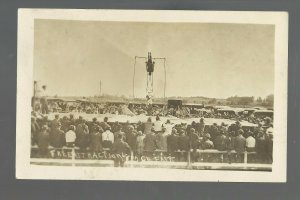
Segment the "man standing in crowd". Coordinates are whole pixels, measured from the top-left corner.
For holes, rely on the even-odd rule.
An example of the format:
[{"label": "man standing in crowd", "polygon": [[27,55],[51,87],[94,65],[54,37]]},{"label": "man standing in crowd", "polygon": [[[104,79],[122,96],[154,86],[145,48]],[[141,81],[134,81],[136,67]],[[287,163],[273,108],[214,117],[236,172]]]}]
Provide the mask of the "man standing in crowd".
[{"label": "man standing in crowd", "polygon": [[210,127],[210,131],[211,139],[214,143],[216,138],[219,134],[219,129],[217,123],[212,123],[214,124]]},{"label": "man standing in crowd", "polygon": [[266,147],[266,153],[267,159],[267,163],[273,163],[273,132],[267,132]]},{"label": "man standing in crowd", "polygon": [[132,152],[135,154],[136,148],[136,133],[133,126],[131,124],[128,128],[128,132],[126,133],[125,134],[125,141],[130,147]]},{"label": "man standing in crowd", "polygon": [[153,125],[151,118],[150,116],[147,120],[148,121],[144,123],[144,134],[147,135],[147,134],[151,133]]},{"label": "man standing in crowd", "polygon": [[201,118],[200,121],[200,123],[197,123],[196,126],[196,131],[198,132],[199,136],[203,136],[205,128],[205,125],[204,118]]},{"label": "man standing in crowd", "polygon": [[160,151],[166,152],[167,150],[167,137],[164,133],[166,129],[164,128],[163,127],[161,132],[160,130],[160,132],[156,134],[156,145],[157,149],[162,150]]},{"label": "man standing in crowd", "polygon": [[97,153],[101,151],[102,151],[102,137],[103,129],[99,126],[94,126],[92,132],[91,130],[90,141],[90,147],[91,151]]},{"label": "man standing in crowd", "polygon": [[136,144],[136,152],[139,163],[141,160],[141,158],[143,154],[144,148],[144,141],[145,135],[141,132],[143,131],[138,131],[137,135]]},{"label": "man standing in crowd", "polygon": [[266,163],[267,157],[266,147],[267,145],[266,138],[266,134],[261,130],[258,134],[257,138],[256,139],[256,146],[257,158],[259,163]]},{"label": "man standing in crowd", "polygon": [[38,141],[39,153],[41,157],[48,157],[48,149],[50,141],[50,137],[48,129],[48,126],[47,125],[43,125],[42,128],[41,132],[38,135]]},{"label": "man standing in crowd", "polygon": [[212,149],[214,148],[214,144],[213,143],[210,139],[211,139],[211,137],[209,133],[206,133],[203,138],[203,140],[201,144],[201,149],[205,150],[208,149]]},{"label": "man standing in crowd", "polygon": [[165,134],[167,135],[171,135],[173,127],[174,127],[174,124],[171,123],[169,119],[168,119],[165,124],[161,125],[167,130],[165,130]]},{"label": "man standing in crowd", "polygon": [[253,138],[253,134],[250,130],[247,134],[246,143],[246,148],[247,152],[253,152],[255,151],[255,147],[256,143],[254,136]]},{"label": "man standing in crowd", "polygon": [[106,131],[102,133],[102,142],[103,148],[107,148],[111,149],[112,145],[114,142],[114,135],[111,131],[111,127],[109,126],[107,126],[105,130]]},{"label": "man standing in crowd", "polygon": [[[224,130],[220,130],[220,132],[218,133],[220,133],[216,138],[214,145],[217,150],[220,151],[225,151],[226,149],[226,139],[225,132]],[[221,159],[223,162],[224,156],[224,154],[221,154]]]},{"label": "man standing in crowd", "polygon": [[[213,143],[210,139],[211,139],[211,137],[209,133],[206,133],[203,138],[203,140],[201,144],[201,149],[205,150],[209,149],[213,149],[214,148],[214,144]],[[207,153],[203,155],[203,161],[205,162],[209,162],[211,158],[210,154],[207,154]]]},{"label": "man standing in crowd", "polygon": [[127,156],[130,156],[130,152],[131,150],[129,145],[125,142],[123,140],[122,136],[119,136],[116,141],[112,146],[111,151],[113,155],[114,163],[114,167],[124,167],[124,166],[126,159]]},{"label": "man standing in crowd", "polygon": [[[108,117],[104,117],[104,121],[99,124],[101,126],[103,130],[105,130],[109,127],[110,129],[110,125],[108,123]],[[96,121],[93,123],[97,123],[97,124],[100,122],[97,122],[97,117],[96,119],[95,117]]]},{"label": "man standing in crowd", "polygon": [[190,149],[189,138],[186,134],[184,130],[181,130],[179,134],[178,141],[178,150],[182,152],[179,153],[179,157],[178,160],[181,161],[186,161],[187,156],[188,152]]},{"label": "man standing in crowd", "polygon": [[162,123],[159,117],[160,116],[156,116],[156,121],[155,121],[153,126],[155,134],[156,133],[157,133],[161,132],[162,128]]},{"label": "man standing in crowd", "polygon": [[48,108],[48,104],[46,96],[46,85],[43,85],[42,88],[40,96],[41,95],[40,103],[41,101],[41,110],[43,114],[48,114],[49,112]]},{"label": "man standing in crowd", "polygon": [[168,153],[172,155],[170,156],[175,156],[175,153],[178,149],[178,140],[177,131],[174,127],[172,130],[172,134],[167,137],[167,143]]},{"label": "man standing in crowd", "polygon": [[55,120],[54,118],[50,124],[50,126],[51,130],[55,130],[58,126],[58,124],[60,124],[59,116],[57,113],[55,116]]},{"label": "man standing in crowd", "polygon": [[246,140],[243,136],[244,132],[241,128],[237,133],[239,134],[236,136],[234,144],[236,153],[237,153],[237,162],[243,162],[242,157],[243,159],[243,154],[245,151],[246,144]]},{"label": "man standing in crowd", "polygon": [[214,145],[215,143],[215,148],[220,151],[225,151],[226,149],[226,139],[225,132],[221,130],[219,133],[220,133],[216,138],[215,142]]},{"label": "man standing in crowd", "polygon": [[76,144],[80,149],[81,150],[85,150],[87,147],[89,143],[89,131],[88,127],[83,119],[82,119],[78,125],[77,124],[76,131]]},{"label": "man standing in crowd", "polygon": [[124,139],[126,137],[124,131],[123,133],[123,129],[120,125],[120,127],[115,129],[117,130],[114,132],[114,138],[118,138],[120,134],[123,138]]},{"label": "man standing in crowd", "polygon": [[74,147],[76,138],[75,128],[76,129],[74,125],[70,125],[70,127],[68,131],[67,131],[65,135],[66,143],[68,147]]},{"label": "man standing in crowd", "polygon": [[31,120],[31,145],[34,145],[38,143],[38,136],[40,129],[39,124],[37,122],[35,117],[32,117]]},{"label": "man standing in crowd", "polygon": [[65,144],[65,135],[63,131],[61,129],[61,125],[58,121],[58,124],[54,126],[52,130],[51,131],[50,140],[51,138],[51,145],[56,148],[62,148]]},{"label": "man standing in crowd", "polygon": [[189,137],[190,143],[190,147],[192,151],[191,156],[191,161],[194,162],[196,161],[198,156],[197,157],[197,152],[196,152],[199,147],[199,138],[197,134],[196,135],[195,130],[196,129],[192,128],[191,127]]},{"label": "man standing in crowd", "polygon": [[156,140],[154,132],[152,132],[153,131],[155,130],[153,128],[152,130],[151,133],[146,134],[144,140],[144,145],[145,155],[148,156],[152,156],[156,148]]},{"label": "man standing in crowd", "polygon": [[69,125],[71,125],[75,126],[76,124],[75,119],[73,114],[70,114],[69,117]]}]

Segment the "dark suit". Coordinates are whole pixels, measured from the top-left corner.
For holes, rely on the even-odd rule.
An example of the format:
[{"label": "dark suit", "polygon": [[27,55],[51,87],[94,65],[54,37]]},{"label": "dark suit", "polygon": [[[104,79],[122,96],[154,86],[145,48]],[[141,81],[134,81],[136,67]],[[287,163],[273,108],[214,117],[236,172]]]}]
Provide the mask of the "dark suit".
[{"label": "dark suit", "polygon": [[125,142],[121,140],[117,140],[112,146],[112,148],[111,152],[113,153],[114,165],[116,167],[124,167],[124,164],[126,160],[126,156],[130,156],[130,150],[131,150],[129,145]]},{"label": "dark suit", "polygon": [[235,146],[235,150],[237,153],[237,158],[238,162],[242,162],[242,156],[243,158],[242,154],[244,153],[246,144],[246,140],[242,135],[238,135],[235,139],[234,146]]}]

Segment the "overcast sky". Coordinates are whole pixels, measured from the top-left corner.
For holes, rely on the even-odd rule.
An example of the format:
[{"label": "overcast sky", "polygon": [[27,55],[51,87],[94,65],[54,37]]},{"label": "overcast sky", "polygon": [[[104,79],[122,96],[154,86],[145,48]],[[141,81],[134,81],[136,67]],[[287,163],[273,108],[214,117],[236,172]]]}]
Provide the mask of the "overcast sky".
[{"label": "overcast sky", "polygon": [[[35,39],[34,58],[34,79],[47,86],[47,95],[72,96],[91,96],[99,94],[99,82],[102,81],[102,93],[132,96],[133,65],[135,56],[147,56],[148,51],[152,52],[153,57],[167,57],[167,81],[166,96],[202,96],[220,98],[225,98],[236,95],[241,96],[260,96],[264,97],[274,92],[274,26],[268,25],[224,24],[190,23],[152,23],[118,22],[77,21],[55,20],[36,20],[34,28]],[[146,97],[146,74],[144,60],[139,60],[136,66],[135,95],[139,97]],[[164,71],[162,62],[157,61],[155,65],[154,78],[154,95],[158,97],[163,95]]]}]

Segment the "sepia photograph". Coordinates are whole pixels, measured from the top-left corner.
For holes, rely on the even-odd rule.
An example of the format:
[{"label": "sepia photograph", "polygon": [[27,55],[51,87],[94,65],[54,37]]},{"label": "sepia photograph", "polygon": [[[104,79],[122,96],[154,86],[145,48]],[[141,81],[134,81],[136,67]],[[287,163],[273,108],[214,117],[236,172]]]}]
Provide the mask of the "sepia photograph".
[{"label": "sepia photograph", "polygon": [[204,181],[247,182],[286,182],[287,124],[287,34],[288,14],[281,12],[180,11],[36,9],[19,9],[18,36],[16,177],[22,179],[122,180],[151,181]]}]

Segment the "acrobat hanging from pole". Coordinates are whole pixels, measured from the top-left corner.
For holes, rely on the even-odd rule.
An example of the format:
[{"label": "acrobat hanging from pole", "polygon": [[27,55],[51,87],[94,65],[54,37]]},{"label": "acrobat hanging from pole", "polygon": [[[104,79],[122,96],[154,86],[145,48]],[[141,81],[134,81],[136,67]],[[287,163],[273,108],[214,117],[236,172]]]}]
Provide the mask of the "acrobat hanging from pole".
[{"label": "acrobat hanging from pole", "polygon": [[146,63],[147,77],[147,82],[146,93],[146,97],[147,99],[152,97],[153,95],[153,78],[154,66],[155,62],[152,59],[151,52],[149,52],[148,55],[148,59]]},{"label": "acrobat hanging from pole", "polygon": [[165,75],[164,92],[164,96],[165,98],[166,80],[166,69],[165,65],[166,61],[166,58],[153,58],[150,51],[149,53],[148,51],[148,57],[143,57],[135,56],[134,70],[133,81],[133,98],[134,96],[134,85],[135,73],[136,59],[137,59],[141,58],[146,60],[145,64],[146,64],[147,79],[146,92],[146,97],[148,104],[152,105],[153,91],[153,80],[154,68],[155,62],[153,61],[157,59],[164,60],[164,69]]}]

